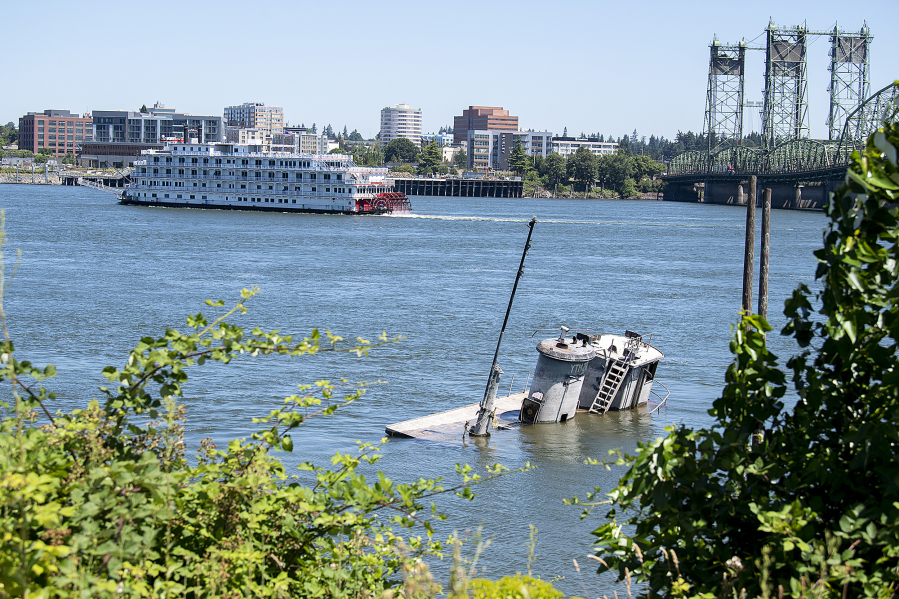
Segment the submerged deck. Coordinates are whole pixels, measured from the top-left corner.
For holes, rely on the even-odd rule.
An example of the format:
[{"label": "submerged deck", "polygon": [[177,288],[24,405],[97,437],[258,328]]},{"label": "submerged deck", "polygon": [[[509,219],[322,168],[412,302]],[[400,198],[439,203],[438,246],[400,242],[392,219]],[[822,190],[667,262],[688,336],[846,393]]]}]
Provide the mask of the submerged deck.
[{"label": "submerged deck", "polygon": [[[458,408],[389,425],[384,429],[388,435],[394,437],[439,440],[455,439],[463,436],[466,421],[474,425],[478,413],[479,403],[475,403]],[[518,422],[522,400],[527,396],[526,391],[495,399],[495,406],[496,419],[499,424]]]}]

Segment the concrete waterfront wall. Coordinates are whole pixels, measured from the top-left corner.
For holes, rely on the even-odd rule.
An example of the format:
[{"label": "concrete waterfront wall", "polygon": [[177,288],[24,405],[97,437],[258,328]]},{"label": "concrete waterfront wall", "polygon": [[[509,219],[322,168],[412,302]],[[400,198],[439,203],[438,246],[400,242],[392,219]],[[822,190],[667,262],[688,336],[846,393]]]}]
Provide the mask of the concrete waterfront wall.
[{"label": "concrete waterfront wall", "polygon": [[394,191],[404,193],[409,196],[415,195],[424,196],[451,197],[482,197],[505,198],[521,198],[523,191],[523,181],[518,181],[495,179],[395,179]]}]

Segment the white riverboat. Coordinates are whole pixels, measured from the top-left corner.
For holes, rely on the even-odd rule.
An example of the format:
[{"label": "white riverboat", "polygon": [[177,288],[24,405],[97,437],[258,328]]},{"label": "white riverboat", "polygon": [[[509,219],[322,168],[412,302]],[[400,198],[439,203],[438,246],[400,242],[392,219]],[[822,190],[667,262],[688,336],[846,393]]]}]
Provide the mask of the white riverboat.
[{"label": "white riverboat", "polygon": [[338,154],[319,155],[282,152],[266,152],[259,146],[225,143],[198,143],[195,139],[187,143],[177,140],[159,149],[143,150],[142,159],[135,162],[131,183],[126,186],[120,199],[121,204],[133,205],[333,214],[387,214],[412,210],[406,194],[393,192],[393,182],[386,168],[357,166],[350,156]]}]

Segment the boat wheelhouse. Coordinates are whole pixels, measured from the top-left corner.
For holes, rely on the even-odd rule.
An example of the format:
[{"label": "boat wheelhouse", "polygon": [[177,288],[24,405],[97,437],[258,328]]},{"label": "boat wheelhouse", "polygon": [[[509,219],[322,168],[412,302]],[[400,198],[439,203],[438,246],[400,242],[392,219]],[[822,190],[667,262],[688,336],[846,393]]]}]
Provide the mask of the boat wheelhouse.
[{"label": "boat wheelhouse", "polygon": [[267,152],[260,146],[225,143],[201,144],[192,139],[192,143],[173,142],[160,149],[143,150],[141,160],[135,162],[132,183],[126,186],[120,203],[132,205],[337,214],[380,214],[410,211],[411,207],[407,197],[393,191],[393,183],[384,167],[358,167],[350,156],[338,154],[319,155],[287,152]]}]

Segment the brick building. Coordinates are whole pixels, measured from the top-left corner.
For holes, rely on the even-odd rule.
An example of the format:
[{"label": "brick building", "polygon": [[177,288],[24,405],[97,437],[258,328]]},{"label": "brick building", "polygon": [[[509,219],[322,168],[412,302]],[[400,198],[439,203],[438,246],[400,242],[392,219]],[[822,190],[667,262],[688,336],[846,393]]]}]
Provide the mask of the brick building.
[{"label": "brick building", "polygon": [[462,115],[454,117],[453,133],[454,137],[454,144],[460,144],[468,140],[469,131],[481,130],[500,131],[518,131],[518,116],[510,116],[509,111],[499,107],[477,106],[472,106],[464,110]]},{"label": "brick building", "polygon": [[93,120],[88,114],[82,117],[67,110],[51,110],[40,113],[30,112],[19,119],[19,149],[28,150],[38,154],[43,147],[51,150],[51,155],[58,156],[64,156],[69,153],[76,155],[80,154],[82,145],[86,141],[91,141],[93,134],[92,128]]}]

